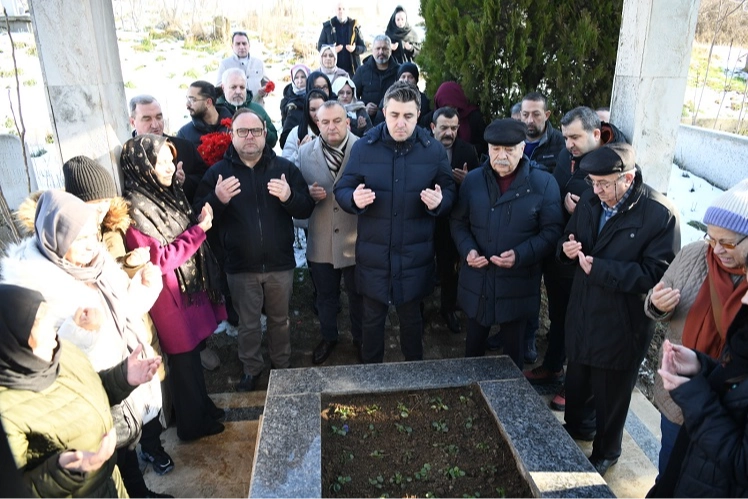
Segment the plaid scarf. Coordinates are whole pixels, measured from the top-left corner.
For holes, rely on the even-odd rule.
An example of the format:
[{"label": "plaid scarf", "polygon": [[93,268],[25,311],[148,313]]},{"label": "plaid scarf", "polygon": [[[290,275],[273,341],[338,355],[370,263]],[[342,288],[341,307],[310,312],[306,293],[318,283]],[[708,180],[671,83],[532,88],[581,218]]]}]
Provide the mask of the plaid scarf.
[{"label": "plaid scarf", "polygon": [[339,147],[334,147],[329,144],[320,136],[319,139],[322,146],[322,151],[331,174],[335,180],[342,164],[345,154],[345,148],[346,148],[349,136],[347,135]]}]

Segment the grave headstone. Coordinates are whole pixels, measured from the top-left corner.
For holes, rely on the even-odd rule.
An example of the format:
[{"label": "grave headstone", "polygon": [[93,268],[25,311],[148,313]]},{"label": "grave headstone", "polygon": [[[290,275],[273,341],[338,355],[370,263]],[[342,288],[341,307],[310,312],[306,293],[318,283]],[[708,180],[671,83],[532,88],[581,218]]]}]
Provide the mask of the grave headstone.
[{"label": "grave headstone", "polygon": [[[23,158],[23,153],[20,140],[17,136],[5,134],[0,134],[0,185],[9,207],[12,210],[16,210],[20,204],[29,194],[27,179]],[[32,191],[36,189],[36,183],[32,170],[31,175],[31,187]]]}]

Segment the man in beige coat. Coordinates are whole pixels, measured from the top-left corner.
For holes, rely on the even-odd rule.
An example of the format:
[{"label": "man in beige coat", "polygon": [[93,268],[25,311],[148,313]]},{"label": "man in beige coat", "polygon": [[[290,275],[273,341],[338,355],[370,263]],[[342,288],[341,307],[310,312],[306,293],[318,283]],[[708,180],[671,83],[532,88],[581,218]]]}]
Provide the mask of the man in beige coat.
[{"label": "man in beige coat", "polygon": [[351,148],[358,138],[349,131],[349,121],[344,107],[336,101],[326,101],[317,112],[317,122],[320,132],[319,136],[301,147],[299,154],[299,168],[309,187],[310,193],[316,204],[309,221],[307,244],[307,259],[310,271],[317,293],[316,303],[321,330],[322,340],[314,350],[312,360],[314,364],[321,364],[328,358],[338,342],[337,314],[339,306],[341,274],[344,280],[348,297],[353,345],[360,351],[362,329],[363,299],[357,290],[354,278],[355,264],[355,247],[357,235],[357,217],[346,212],[339,206],[333,194],[334,185],[342,175],[348,160]]}]

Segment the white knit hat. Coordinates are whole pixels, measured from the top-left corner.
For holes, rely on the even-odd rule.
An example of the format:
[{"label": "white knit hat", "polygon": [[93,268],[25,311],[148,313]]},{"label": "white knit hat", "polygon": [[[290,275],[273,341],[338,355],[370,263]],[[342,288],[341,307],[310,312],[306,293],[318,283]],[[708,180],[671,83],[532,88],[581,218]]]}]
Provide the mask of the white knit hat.
[{"label": "white knit hat", "polygon": [[707,210],[702,221],[708,225],[712,225],[726,229],[742,235],[748,235],[748,179],[745,179],[740,182],[719,196]]}]

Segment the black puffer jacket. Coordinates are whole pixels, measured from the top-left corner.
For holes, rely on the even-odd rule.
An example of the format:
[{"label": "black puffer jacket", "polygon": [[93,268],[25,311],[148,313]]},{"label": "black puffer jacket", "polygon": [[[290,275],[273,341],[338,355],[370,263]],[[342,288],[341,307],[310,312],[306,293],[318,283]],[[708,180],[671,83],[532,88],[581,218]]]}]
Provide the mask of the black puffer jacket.
[{"label": "black puffer jacket", "polygon": [[[598,196],[590,189],[583,193],[557,247],[557,256],[561,261],[576,268],[565,324],[567,354],[569,361],[600,368],[622,370],[635,369],[640,365],[654,333],[654,322],[644,314],[644,302],[648,291],[659,281],[681,247],[678,210],[666,198],[643,183],[641,173],[637,166],[633,189],[622,208],[598,231],[602,208]],[[563,252],[563,242],[568,241],[570,233],[581,243],[583,254],[593,257],[591,273],[587,275],[576,261],[570,261]]]},{"label": "black puffer jacket", "polygon": [[[294,164],[276,154],[266,145],[261,161],[251,169],[242,163],[232,144],[223,159],[208,170],[197,189],[193,206],[200,207],[207,201],[213,209],[224,257],[224,271],[229,274],[248,272],[267,272],[295,269],[293,218],[308,219],[314,208],[314,202],[309,193],[307,184],[299,170]],[[234,175],[241,183],[241,192],[224,205],[214,193],[219,174],[224,180]],[[270,179],[280,179],[283,174],[291,189],[291,195],[285,203],[268,193],[267,185]]]},{"label": "black puffer jacket", "polygon": [[526,317],[537,311],[535,304],[540,293],[541,261],[553,253],[563,228],[563,220],[557,185],[550,175],[536,168],[532,168],[524,157],[517,166],[517,175],[508,190],[501,195],[493,170],[488,162],[468,174],[460,187],[458,204],[451,216],[451,232],[463,264],[469,252],[474,249],[487,258],[511,250],[515,250],[516,264],[507,270],[492,264],[480,269],[462,265],[459,276],[458,302],[467,315],[485,326]]},{"label": "black puffer jacket", "polygon": [[219,116],[218,122],[214,125],[210,125],[200,118],[193,117],[191,121],[183,126],[177,133],[176,137],[190,141],[197,147],[201,144],[201,137],[207,134],[220,131],[228,132],[230,129],[221,125],[221,121],[226,118],[232,118],[233,114],[230,110],[222,106],[216,106]]},{"label": "black puffer jacket", "polygon": [[[402,304],[427,296],[433,290],[434,258],[433,237],[436,217],[449,212],[455,199],[455,187],[446,152],[442,145],[421,128],[417,126],[412,136],[404,142],[395,142],[388,133],[385,123],[373,128],[354,144],[344,173],[334,188],[336,200],[345,211],[358,215],[358,233],[356,245],[356,277],[361,293],[382,303]],[[443,194],[442,202],[434,211],[430,211],[420,198],[420,192],[427,188],[434,189],[435,184],[439,184]],[[376,194],[376,200],[361,211],[353,201],[353,191],[362,183]]]},{"label": "black puffer jacket", "polygon": [[358,97],[364,104],[373,103],[377,104],[381,102],[388,88],[397,80],[397,76],[399,65],[391,58],[387,67],[384,71],[380,71],[377,66],[373,56],[368,56],[363,63],[354,76],[353,81],[356,86],[356,92]]},{"label": "black puffer jacket", "polygon": [[529,158],[531,163],[547,172],[551,173],[555,170],[559,153],[565,149],[565,141],[561,132],[555,129],[549,121],[547,120],[545,130],[538,144],[533,151]]}]

